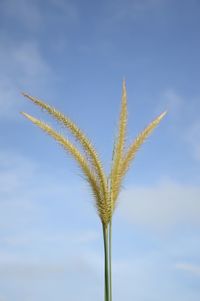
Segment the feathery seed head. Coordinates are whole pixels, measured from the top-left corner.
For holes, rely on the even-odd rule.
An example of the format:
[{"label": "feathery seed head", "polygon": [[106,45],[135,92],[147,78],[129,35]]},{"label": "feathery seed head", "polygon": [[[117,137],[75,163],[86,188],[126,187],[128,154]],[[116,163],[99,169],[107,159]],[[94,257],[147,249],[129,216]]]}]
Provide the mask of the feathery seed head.
[{"label": "feathery seed head", "polygon": [[153,130],[160,122],[166,114],[168,112],[164,112],[156,118],[139,134],[129,147],[127,151],[125,151],[125,147],[127,128],[127,102],[126,85],[125,80],[123,80],[122,89],[122,93],[121,108],[118,129],[118,134],[115,140],[113,151],[112,165],[110,174],[107,178],[103,168],[99,156],[91,142],[81,129],[69,118],[51,106],[40,100],[31,96],[26,93],[21,94],[44,110],[67,128],[76,139],[76,141],[83,147],[84,154],[81,153],[75,145],[70,142],[67,138],[57,132],[47,124],[26,113],[22,112],[23,115],[32,122],[57,141],[77,162],[91,188],[95,200],[95,204],[97,211],[102,223],[106,226],[110,223],[116,203],[121,187],[123,179],[131,164],[131,163],[140,147],[149,136]]}]

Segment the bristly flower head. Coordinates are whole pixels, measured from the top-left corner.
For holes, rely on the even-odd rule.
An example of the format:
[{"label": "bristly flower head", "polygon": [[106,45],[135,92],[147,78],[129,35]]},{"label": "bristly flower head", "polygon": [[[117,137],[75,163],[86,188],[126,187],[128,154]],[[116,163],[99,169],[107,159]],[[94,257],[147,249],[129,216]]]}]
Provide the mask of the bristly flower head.
[{"label": "bristly flower head", "polygon": [[117,199],[120,192],[123,179],[140,147],[167,113],[165,111],[156,118],[141,132],[126,150],[125,149],[127,128],[127,98],[125,81],[123,81],[122,94],[121,109],[118,128],[118,134],[114,144],[112,164],[109,176],[107,177],[104,171],[101,161],[97,152],[91,142],[82,130],[69,118],[57,110],[53,107],[42,101],[25,93],[22,93],[25,97],[43,109],[58,121],[58,122],[66,127],[76,139],[77,143],[79,143],[83,150],[83,154],[79,149],[65,137],[56,131],[47,124],[26,113],[22,112],[23,115],[39,127],[45,132],[56,140],[77,162],[86,180],[89,184],[95,200],[95,204],[99,216],[103,225],[107,226],[111,220],[116,204]]}]

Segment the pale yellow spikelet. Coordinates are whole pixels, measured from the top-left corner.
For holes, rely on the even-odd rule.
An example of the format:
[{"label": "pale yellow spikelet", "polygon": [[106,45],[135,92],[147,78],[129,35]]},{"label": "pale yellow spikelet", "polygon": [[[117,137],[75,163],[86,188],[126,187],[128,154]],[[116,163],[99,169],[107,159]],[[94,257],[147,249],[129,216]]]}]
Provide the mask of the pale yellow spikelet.
[{"label": "pale yellow spikelet", "polygon": [[119,172],[118,174],[119,184],[113,192],[113,196],[114,204],[115,204],[120,191],[122,180],[130,166],[132,161],[134,158],[137,152],[141,146],[149,136],[155,128],[160,122],[166,114],[168,112],[164,112],[161,114],[150,123],[136,138],[130,146],[127,151],[124,155],[121,163]]},{"label": "pale yellow spikelet", "polygon": [[121,180],[120,173],[121,165],[123,156],[126,137],[127,117],[127,97],[125,80],[123,81],[122,96],[121,107],[119,123],[118,130],[118,135],[114,145],[113,154],[112,166],[110,179],[111,185],[110,190],[111,188],[111,204],[113,209],[114,209],[115,203],[115,197],[116,193],[119,189],[120,184]]},{"label": "pale yellow spikelet", "polygon": [[46,111],[52,116],[59,122],[68,128],[82,146],[90,163],[92,163],[92,166],[97,174],[98,181],[99,181],[102,188],[102,192],[104,196],[104,197],[107,201],[107,194],[108,196],[107,187],[106,176],[102,166],[101,162],[97,153],[94,147],[90,141],[81,129],[69,118],[53,107],[38,99],[27,94],[27,93],[23,93],[21,94],[30,100],[35,104],[39,106]]},{"label": "pale yellow spikelet", "polygon": [[68,139],[61,135],[50,127],[49,125],[41,121],[26,113],[22,112],[22,114],[45,132],[52,137],[69,153],[74,157],[86,178],[86,179],[90,185],[91,188],[96,201],[96,206],[99,215],[103,224],[107,225],[109,223],[111,212],[110,214],[110,209],[107,205],[106,200],[105,198],[102,198],[101,189],[97,180],[96,176],[91,169],[86,159],[79,151]]},{"label": "pale yellow spikelet", "polygon": [[53,107],[40,100],[33,97],[27,94],[23,93],[23,95],[46,111],[51,115],[59,122],[68,128],[83,148],[85,155],[84,157],[77,148],[65,137],[61,135],[50,127],[50,126],[26,113],[21,113],[27,118],[42,129],[51,136],[67,151],[72,155],[77,162],[90,186],[96,201],[95,204],[100,218],[103,224],[106,226],[110,223],[112,216],[121,187],[122,181],[134,158],[138,150],[166,114],[166,112],[162,113],[156,118],[140,133],[129,147],[125,153],[126,130],[127,126],[127,98],[125,81],[123,81],[122,95],[121,108],[118,129],[118,134],[115,140],[113,151],[111,171],[109,177],[106,178],[101,162],[97,153],[91,142],[79,127],[67,117]]},{"label": "pale yellow spikelet", "polygon": [[136,138],[129,148],[124,157],[120,172],[122,177],[124,176],[130,166],[130,165],[136,154],[139,149],[144,142],[149,136],[152,132],[158,125],[163,118],[166,114],[167,112],[165,111],[152,121]]}]

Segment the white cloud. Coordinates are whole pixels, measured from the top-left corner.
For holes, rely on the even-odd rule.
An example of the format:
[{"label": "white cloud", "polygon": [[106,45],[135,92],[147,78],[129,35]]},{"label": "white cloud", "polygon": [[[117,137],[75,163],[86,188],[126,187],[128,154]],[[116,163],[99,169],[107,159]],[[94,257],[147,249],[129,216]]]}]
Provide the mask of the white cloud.
[{"label": "white cloud", "polygon": [[176,269],[190,273],[197,276],[200,276],[200,265],[193,264],[187,263],[177,263],[175,266]]},{"label": "white cloud", "polygon": [[[11,259],[15,248],[26,248],[32,246],[33,249],[39,245],[45,244],[54,248],[58,245],[62,248],[71,250],[71,249],[89,245],[98,239],[99,235],[96,229],[88,229],[86,223],[79,232],[77,229],[72,230],[71,227],[62,228],[62,222],[59,227],[59,213],[65,211],[62,215],[63,223],[66,219],[66,225],[71,217],[69,211],[78,206],[80,210],[80,214],[88,216],[87,207],[91,209],[91,214],[97,214],[94,211],[90,202],[84,203],[83,199],[86,198],[87,191],[82,188],[81,184],[76,184],[73,188],[74,183],[70,181],[70,185],[66,185],[66,178],[61,177],[64,175],[56,171],[51,175],[41,169],[37,163],[16,153],[9,151],[0,151],[0,242],[3,247],[14,248],[10,255]],[[9,254],[1,254],[0,258],[0,262],[9,261]],[[76,202],[67,201],[65,198],[70,199],[79,198]],[[75,218],[79,219],[79,213],[74,212]],[[56,227],[52,227],[52,219]],[[81,212],[84,207],[84,214]],[[20,259],[24,255],[19,255]],[[69,241],[71,248],[68,247]]]},{"label": "white cloud", "polygon": [[[45,217],[41,203],[44,196],[48,198],[48,204],[45,210],[50,206],[50,198],[53,198],[54,202],[66,195],[66,187],[64,181],[58,182],[56,174],[51,177],[41,171],[36,163],[29,159],[10,152],[0,152],[0,178],[1,182],[0,199],[0,222],[4,222],[5,228],[1,227],[0,276],[0,290],[9,299],[22,300],[26,301],[29,295],[34,296],[33,300],[43,300],[50,296],[49,300],[55,300],[57,291],[61,292],[58,299],[63,301],[66,297],[71,300],[79,300],[81,294],[82,300],[94,299],[98,294],[100,301],[103,296],[103,246],[101,228],[91,229],[79,224],[76,229],[66,229],[56,228],[59,217],[51,215],[47,228],[37,227],[37,217]],[[127,300],[135,299],[140,300],[159,299],[165,300],[163,296],[167,290],[169,295],[165,298],[174,301],[180,299],[186,301],[191,300],[183,296],[183,292],[175,292],[176,284],[173,280],[174,270],[168,268],[172,263],[168,255],[170,247],[168,244],[169,249],[161,248],[149,252],[136,253],[136,258],[122,258],[117,249],[113,250],[113,282],[115,301],[121,300],[125,295]],[[193,216],[185,200],[190,196],[190,204],[194,206],[195,192],[199,192],[199,188],[189,187],[182,191],[182,186],[170,183],[165,183],[152,188],[139,188],[127,190],[127,194],[123,193],[121,203],[126,207],[125,218],[127,218],[127,211],[132,220],[132,214],[139,219],[134,222],[160,227],[160,223],[168,224],[179,216],[179,220],[184,220],[189,210],[189,217]],[[173,203],[176,196],[181,197],[182,201]],[[65,220],[74,213],[66,211]],[[94,243],[99,245],[98,250],[92,248]],[[75,225],[77,222],[77,213],[74,211]],[[78,283],[79,289],[78,293],[74,288]],[[7,173],[7,182],[2,180]],[[26,285],[26,295],[22,288]],[[80,211],[87,208],[84,204]],[[195,294],[193,300],[199,300]],[[182,213],[178,212],[183,205]],[[196,207],[197,215],[200,207]],[[140,203],[140,208],[134,204]],[[159,226],[156,220],[159,216]],[[166,194],[164,200],[162,194]],[[146,204],[150,209],[146,210]],[[154,208],[153,216],[151,208]],[[124,208],[120,207],[119,212]],[[161,208],[163,203],[165,208]]]},{"label": "white cloud", "polygon": [[33,175],[37,172],[37,164],[30,160],[24,157],[19,154],[14,154],[13,152],[9,151],[5,151],[1,150],[0,153],[0,169],[1,167],[0,176],[0,194],[2,195],[6,193],[7,194],[13,194],[14,190],[16,194],[18,192],[28,183],[28,182]]},{"label": "white cloud", "polygon": [[1,44],[0,51],[1,49],[0,56],[1,71],[0,80],[0,118],[15,118],[16,114],[15,109],[19,108],[19,99],[21,90],[25,87],[30,88],[38,87],[40,82],[44,78],[48,78],[52,76],[51,71],[45,59],[41,53],[38,46],[36,42],[29,42],[17,43],[13,44],[7,41]]},{"label": "white cloud", "polygon": [[184,139],[187,143],[189,147],[194,158],[198,161],[200,161],[200,123],[199,121],[195,121],[194,123],[189,126],[185,133],[184,138]]},{"label": "white cloud", "polygon": [[20,0],[16,1],[8,0],[5,0],[1,1],[1,10],[6,18],[16,22],[17,20],[18,24],[22,24],[32,30],[37,29],[41,26],[42,16],[39,8],[37,4],[37,1],[27,0]]},{"label": "white cloud", "polygon": [[157,8],[163,1],[164,0],[129,0],[121,1],[123,0],[119,0],[115,1],[111,1],[110,4],[110,11],[109,20],[107,20],[107,22],[112,23],[114,23],[126,20],[135,20],[142,17],[149,9],[153,8]]},{"label": "white cloud", "polygon": [[196,161],[200,161],[200,124],[198,116],[199,97],[192,97],[188,98],[184,97],[178,93],[173,89],[168,89],[164,91],[160,97],[159,105],[155,109],[155,113],[158,114],[164,107],[168,112],[168,120],[169,118],[168,128],[172,130],[172,135],[176,135],[177,139],[177,142],[182,143],[184,148],[186,147],[191,155]]},{"label": "white cloud", "polygon": [[17,106],[17,94],[16,87],[13,86],[13,84],[11,80],[7,78],[2,76],[1,78],[0,76],[0,118],[9,118],[14,117],[13,110],[13,108]]},{"label": "white cloud", "polygon": [[171,89],[166,89],[168,90],[164,91],[160,97],[159,104],[156,108],[156,114],[163,110],[163,108],[169,112],[169,115],[176,119],[179,117],[180,117],[181,111],[184,105],[185,101],[175,90]]},{"label": "white cloud", "polygon": [[19,70],[19,73],[21,73],[25,76],[23,77],[34,78],[39,76],[43,76],[48,74],[50,70],[47,64],[42,56],[36,43],[28,42],[24,42],[16,48],[11,50],[10,53],[10,57],[13,61],[15,65],[15,71]]},{"label": "white cloud", "polygon": [[150,227],[159,231],[173,229],[174,226],[182,224],[188,224],[200,226],[200,204],[199,200],[200,196],[200,188],[195,186],[180,185],[180,184],[169,182],[162,182],[157,185],[150,187],[135,187],[129,188],[122,192],[119,211],[129,221],[138,225]]},{"label": "white cloud", "polygon": [[8,39],[2,41],[0,57],[0,61],[2,69],[1,77],[5,78],[8,80],[9,78],[13,80],[15,79],[14,83],[18,83],[33,80],[37,77],[47,75],[50,71],[49,67],[39,48],[39,46],[37,42],[33,40],[29,41],[29,40],[21,42],[16,42],[14,43]]},{"label": "white cloud", "polygon": [[78,9],[75,3],[75,2],[67,0],[58,0],[60,1],[54,0],[50,0],[54,7],[54,10],[58,8],[60,17],[64,15],[65,15],[66,22],[77,22],[79,19],[79,14]]},{"label": "white cloud", "polygon": [[[65,16],[66,22],[78,21],[78,12],[77,5],[73,1],[67,0],[57,0],[59,1],[54,0],[44,1],[44,6],[41,6],[40,0],[20,0],[16,1],[8,0],[2,0],[0,6],[1,4],[1,10],[7,19],[15,20],[18,25],[22,25],[30,31],[36,31],[41,30],[41,27],[47,25],[50,20],[57,20],[59,19],[58,15],[60,15],[61,20]],[[53,14],[46,14],[47,7],[49,10],[53,9]]]},{"label": "white cloud", "polygon": [[21,226],[26,228],[31,222],[35,217],[38,212],[38,209],[36,203],[32,201],[34,195],[31,189],[31,184],[34,176],[37,172],[38,169],[36,164],[30,160],[24,158],[18,154],[13,153],[8,151],[8,152],[2,150],[0,153],[0,231],[2,232],[1,239],[2,243],[4,238],[3,233],[7,233],[7,231],[13,231],[13,229],[16,229]]},{"label": "white cloud", "polygon": [[[5,236],[0,239],[1,244],[5,246],[14,247],[23,247],[32,246],[40,244],[45,244],[50,246],[53,248],[55,244],[62,246],[66,244],[66,239],[70,241],[71,247],[79,248],[83,248],[84,246],[88,246],[92,243],[102,238],[100,234],[93,230],[86,230],[88,229],[76,231],[70,230],[64,230],[57,232],[51,229],[51,233],[49,232],[42,232],[37,229],[35,230],[31,230],[31,236],[30,232],[25,230],[21,233],[17,233],[10,235],[10,234]],[[0,262],[7,262],[9,257],[6,256],[9,254],[1,254]],[[26,205],[27,204],[23,203],[23,210]],[[33,209],[30,214],[34,214]]]}]

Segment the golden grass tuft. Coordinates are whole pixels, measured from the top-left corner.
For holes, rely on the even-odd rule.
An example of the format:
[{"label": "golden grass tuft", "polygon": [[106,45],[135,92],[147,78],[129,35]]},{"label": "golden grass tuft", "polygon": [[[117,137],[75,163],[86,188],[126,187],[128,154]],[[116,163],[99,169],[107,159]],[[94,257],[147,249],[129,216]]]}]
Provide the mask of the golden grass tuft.
[{"label": "golden grass tuft", "polygon": [[116,199],[120,189],[121,176],[120,172],[122,160],[124,152],[125,142],[126,138],[127,118],[127,97],[125,81],[123,81],[122,94],[121,108],[119,122],[118,131],[118,135],[114,145],[113,154],[112,166],[110,179],[111,193],[111,206],[114,211]]},{"label": "golden grass tuft", "polygon": [[125,147],[127,127],[127,98],[125,81],[123,81],[121,106],[118,129],[118,133],[114,143],[111,170],[109,176],[107,177],[103,169],[102,164],[95,149],[90,141],[81,129],[70,119],[53,107],[40,100],[33,97],[25,93],[23,95],[51,115],[60,123],[64,125],[72,134],[76,140],[82,147],[83,153],[72,143],[64,136],[60,134],[47,124],[26,113],[21,113],[29,120],[40,128],[55,140],[75,159],[91,189],[95,202],[95,206],[102,223],[104,243],[104,254],[105,266],[104,270],[105,274],[105,287],[104,292],[105,296],[104,301],[112,301],[112,267],[111,263],[112,227],[112,218],[114,210],[116,206],[116,202],[121,189],[123,179],[129,168],[137,152],[144,142],[158,125],[166,114],[166,112],[162,113],[149,124],[136,138],[125,152]]},{"label": "golden grass tuft", "polygon": [[126,173],[131,164],[131,163],[135,156],[137,152],[141,146],[150,135],[154,129],[155,129],[163,118],[167,113],[166,111],[165,111],[152,121],[136,138],[133,142],[128,149],[128,150],[124,156],[120,172],[122,178]]},{"label": "golden grass tuft", "polygon": [[102,164],[96,151],[90,140],[88,138],[84,133],[72,120],[56,109],[54,107],[47,104],[43,101],[36,98],[26,93],[22,93],[22,95],[43,109],[56,119],[56,120],[70,130],[70,131],[81,145],[82,146],[91,165],[97,174],[98,181],[99,181],[105,198],[107,199],[107,187],[106,176],[102,166]]},{"label": "golden grass tuft", "polygon": [[107,226],[111,221],[113,212],[116,206],[116,202],[121,189],[123,179],[140,147],[158,125],[166,114],[166,112],[162,113],[156,118],[140,133],[129,147],[125,153],[125,147],[127,128],[127,94],[125,81],[123,81],[121,106],[118,129],[118,134],[115,140],[113,151],[113,154],[111,170],[109,176],[107,177],[103,169],[102,164],[96,151],[89,139],[79,127],[69,118],[51,106],[42,101],[27,94],[23,93],[24,96],[43,109],[56,119],[60,123],[64,125],[73,135],[80,144],[84,151],[84,155],[66,138],[57,132],[48,125],[26,113],[21,113],[27,118],[56,140],[64,149],[74,157],[85,176],[85,178],[91,187],[93,195],[95,198],[95,204],[99,215],[103,225]]},{"label": "golden grass tuft", "polygon": [[96,176],[89,166],[87,161],[82,155],[79,151],[70,141],[60,134],[54,130],[47,124],[41,121],[26,113],[22,112],[22,114],[45,132],[56,140],[67,152],[71,154],[79,165],[86,179],[90,185],[91,188],[96,201],[96,207],[103,224],[108,224],[110,217],[110,211],[105,199],[102,195],[101,191],[101,187],[99,187],[98,178],[97,180]]}]

